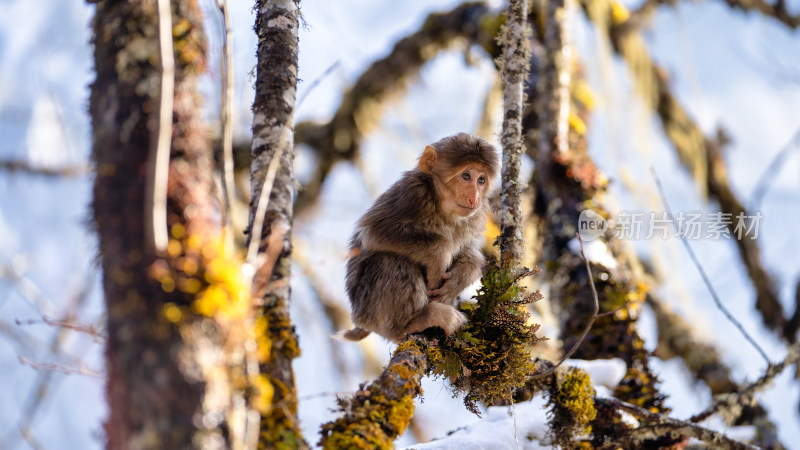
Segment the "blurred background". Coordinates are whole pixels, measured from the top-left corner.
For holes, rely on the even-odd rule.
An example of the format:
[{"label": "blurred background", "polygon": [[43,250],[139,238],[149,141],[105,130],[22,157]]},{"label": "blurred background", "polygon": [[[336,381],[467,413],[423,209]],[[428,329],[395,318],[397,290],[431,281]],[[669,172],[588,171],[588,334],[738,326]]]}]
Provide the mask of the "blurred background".
[{"label": "blurred background", "polygon": [[[90,25],[94,7],[79,1],[43,0],[0,0],[0,351],[0,448],[102,448],[102,422],[105,416],[103,352],[104,312],[96,243],[89,212],[92,182],[90,121],[87,111],[89,86],[93,79]],[[723,126],[730,141],[724,153],[733,190],[748,207],[764,215],[758,237],[764,267],[774,276],[784,309],[792,314],[800,268],[800,236],[795,233],[800,216],[800,33],[767,16],[732,9],[724,1],[677,2],[672,6],[659,6],[640,30],[653,59],[668,70],[673,93],[708,137]],[[347,324],[349,309],[344,291],[344,260],[353,224],[377,196],[413,165],[426,144],[459,131],[475,132],[485,116],[484,105],[496,78],[493,63],[481,50],[458,43],[426,63],[405,89],[384,105],[386,109],[362,142],[358,160],[339,162],[332,168],[315,203],[296,215],[292,312],[303,354],[295,363],[302,426],[308,442],[316,442],[320,423],[330,420],[336,394],[351,392],[378,373],[390,355],[391,347],[373,334],[361,344],[335,342],[328,336]],[[655,167],[674,211],[714,211],[680,164],[655,115],[642,104],[623,61],[613,55],[605,38],[576,9],[570,33],[594,102],[587,125],[589,153],[611,182],[606,204],[611,211],[662,211],[650,170]],[[343,1],[303,0],[296,123],[330,120],[346,91],[372,62],[387,55],[396,41],[417,31],[429,13],[453,9],[461,1]],[[737,383],[752,381],[764,371],[764,362],[714,305],[698,273],[677,239],[631,241],[632,248],[660,274],[659,296],[719,350]],[[784,357],[787,345],[764,327],[754,308],[754,290],[731,239],[692,241],[692,245],[725,305],[776,362]],[[234,140],[249,148],[256,44],[252,3],[230,0],[235,63]],[[477,421],[440,381],[428,379],[411,428],[396,445],[403,446],[445,435],[450,430]],[[682,361],[651,358],[674,416],[682,419],[705,408],[711,400],[709,388],[693,379]],[[761,397],[784,445],[800,443],[800,388],[793,370],[786,370]],[[220,55],[224,29],[215,1],[202,0],[209,43],[209,71],[202,84],[210,135],[219,135]],[[314,151],[300,144],[295,161],[296,178],[303,184],[312,179],[319,160]],[[637,325],[649,351],[658,345],[655,315],[646,306]],[[769,187],[760,199],[753,196],[764,173]],[[500,105],[490,118],[498,144]],[[789,12],[800,13],[800,1],[786,1]],[[643,1],[620,1],[629,9],[637,9]],[[490,8],[503,8],[502,2],[491,1]]]}]

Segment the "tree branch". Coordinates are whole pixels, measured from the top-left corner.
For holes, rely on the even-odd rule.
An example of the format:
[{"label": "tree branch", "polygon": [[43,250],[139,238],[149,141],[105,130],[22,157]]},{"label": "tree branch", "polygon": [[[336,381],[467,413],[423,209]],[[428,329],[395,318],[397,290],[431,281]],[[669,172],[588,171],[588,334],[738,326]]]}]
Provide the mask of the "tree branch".
[{"label": "tree branch", "polygon": [[723,434],[697,425],[693,423],[676,419],[612,398],[595,398],[596,404],[627,412],[634,415],[644,422],[637,428],[627,430],[628,434],[636,438],[640,442],[667,434],[675,436],[685,436],[695,438],[712,445],[719,449],[736,449],[757,450],[758,447],[732,439]]},{"label": "tree branch", "polygon": [[347,399],[339,399],[339,406],[342,416],[335,421],[324,424],[321,431],[322,437],[319,443],[324,449],[365,448],[392,448],[392,442],[403,433],[409,424],[414,410],[413,399],[422,393],[420,383],[422,377],[428,369],[429,360],[426,352],[434,343],[430,340],[419,335],[413,335],[406,341],[400,344],[382,374],[368,386],[362,385],[354,397]]},{"label": "tree branch", "polygon": [[50,177],[75,177],[86,176],[91,173],[90,167],[86,166],[46,167],[32,165],[26,161],[2,160],[0,163],[0,170],[4,170],[13,173],[18,172],[33,175],[40,175]]},{"label": "tree branch", "polygon": [[763,375],[756,381],[744,388],[734,392],[718,396],[716,401],[705,410],[691,417],[688,421],[696,423],[700,422],[713,415],[719,413],[726,413],[731,414],[744,406],[751,405],[754,401],[754,394],[760,391],[770,384],[775,377],[783,371],[786,367],[794,364],[800,360],[800,343],[789,346],[789,351],[784,360],[777,364],[770,364]]}]

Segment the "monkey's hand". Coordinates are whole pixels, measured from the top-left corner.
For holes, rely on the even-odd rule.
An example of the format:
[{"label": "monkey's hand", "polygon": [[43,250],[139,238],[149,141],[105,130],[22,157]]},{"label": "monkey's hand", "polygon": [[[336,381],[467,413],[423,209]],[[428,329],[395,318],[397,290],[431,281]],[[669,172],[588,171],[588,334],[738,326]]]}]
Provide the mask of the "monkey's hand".
[{"label": "monkey's hand", "polygon": [[428,294],[430,300],[452,305],[460,292],[456,283],[449,281],[452,276],[450,272],[446,272],[441,277],[444,282],[439,288],[428,290],[427,294]]}]

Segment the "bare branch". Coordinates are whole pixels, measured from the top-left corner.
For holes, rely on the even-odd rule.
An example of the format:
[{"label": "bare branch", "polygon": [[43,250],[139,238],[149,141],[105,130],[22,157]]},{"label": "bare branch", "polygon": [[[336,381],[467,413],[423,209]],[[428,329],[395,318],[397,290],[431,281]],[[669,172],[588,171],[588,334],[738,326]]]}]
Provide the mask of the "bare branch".
[{"label": "bare branch", "polygon": [[13,173],[23,173],[33,175],[39,175],[49,177],[82,177],[91,173],[90,167],[81,165],[58,167],[50,167],[34,166],[30,163],[26,161],[2,160],[0,163],[0,170],[4,170]]},{"label": "bare branch", "polygon": [[[711,295],[713,300],[717,307],[723,314],[740,332],[745,338],[758,352],[768,365],[772,364],[765,352],[723,304],[711,281],[685,237],[674,221],[670,221],[675,229],[677,234],[695,266],[700,274]],[[650,168],[664,207],[669,217],[674,217],[662,185],[654,167]]]},{"label": "bare branch", "polygon": [[66,374],[78,374],[102,379],[104,378],[103,374],[99,371],[85,367],[85,366],[76,367],[66,366],[55,363],[37,363],[30,360],[23,356],[20,356],[19,359],[21,363],[40,371],[47,371],[58,372]]},{"label": "bare branch", "polygon": [[757,450],[758,447],[732,439],[723,434],[697,425],[693,423],[671,418],[665,415],[653,412],[643,408],[612,398],[596,398],[594,403],[627,412],[641,419],[644,423],[637,428],[627,430],[630,435],[637,436],[641,441],[666,434],[681,435],[698,439],[709,444],[718,449],[736,449]]},{"label": "bare branch", "polygon": [[729,7],[747,12],[757,12],[774,19],[792,30],[796,30],[800,25],[800,14],[792,14],[787,10],[785,0],[776,0],[772,3],[762,0],[723,0]]},{"label": "bare branch", "polygon": [[36,311],[40,316],[51,315],[55,311],[55,307],[51,301],[44,296],[38,286],[29,279],[17,272],[14,267],[6,265],[0,265],[0,278],[9,281],[22,296]]},{"label": "bare branch", "polygon": [[800,127],[795,132],[790,140],[775,156],[767,167],[758,178],[750,200],[750,210],[755,211],[759,210],[763,199],[772,182],[776,179],[777,174],[784,165],[785,160],[791,152],[800,148]]},{"label": "bare branch", "polygon": [[233,131],[233,113],[234,77],[233,42],[227,0],[217,0],[217,4],[223,19],[225,29],[221,61],[221,71],[223,75],[223,83],[221,104],[222,104],[221,112],[223,159],[222,184],[223,197],[222,222],[225,233],[226,252],[232,251],[234,239],[231,218],[232,198],[234,190]]},{"label": "bare branch", "polygon": [[687,419],[691,422],[697,423],[704,420],[712,415],[723,412],[730,412],[741,408],[754,402],[754,395],[770,384],[775,377],[783,371],[786,367],[794,364],[800,360],[800,343],[789,346],[789,351],[784,360],[777,364],[770,364],[763,375],[756,381],[739,391],[721,395],[705,410]]}]

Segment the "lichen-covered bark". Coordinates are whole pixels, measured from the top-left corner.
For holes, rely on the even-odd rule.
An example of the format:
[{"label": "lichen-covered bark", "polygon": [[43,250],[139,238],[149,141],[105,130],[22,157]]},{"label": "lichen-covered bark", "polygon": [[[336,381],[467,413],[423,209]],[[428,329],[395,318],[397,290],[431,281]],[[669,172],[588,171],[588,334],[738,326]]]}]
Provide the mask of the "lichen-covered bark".
[{"label": "lichen-covered bark", "polygon": [[503,26],[499,40],[501,47],[501,56],[497,62],[500,69],[504,103],[504,112],[501,136],[501,143],[503,150],[503,163],[501,181],[501,199],[502,205],[500,247],[502,266],[508,269],[514,269],[520,265],[523,251],[522,232],[522,218],[520,198],[522,189],[520,175],[521,160],[523,151],[521,134],[525,95],[524,81],[528,78],[530,55],[529,34],[527,22],[528,0],[510,0],[506,22]]},{"label": "lichen-covered bark", "polygon": [[[175,239],[166,255],[154,255],[151,247],[144,242],[144,199],[148,152],[153,148],[158,127],[159,68],[158,18],[156,0],[133,0],[125,2],[99,0],[93,22],[96,78],[91,89],[90,109],[94,135],[93,156],[97,171],[92,206],[98,235],[107,315],[107,395],[111,410],[106,424],[107,448],[123,449],[211,447],[212,441],[225,446],[226,438],[219,425],[225,401],[216,386],[209,383],[203,360],[218,352],[222,341],[207,317],[193,313],[189,307],[204,282],[170,277],[170,270],[191,259],[200,265],[193,272],[204,271],[202,259],[189,256],[185,247]],[[167,218],[171,231],[193,237],[198,246],[218,230],[218,209],[213,192],[211,155],[200,116],[201,108],[196,89],[198,77],[205,67],[205,44],[200,11],[195,0],[176,0],[172,2],[173,37],[175,46],[175,83],[172,144],[169,171]],[[164,315],[166,309],[172,312],[171,320]]]},{"label": "lichen-covered bark", "polygon": [[296,132],[297,143],[307,144],[319,157],[316,171],[311,180],[299,191],[295,207],[298,213],[312,205],[321,191],[322,185],[331,169],[339,161],[357,159],[361,140],[379,121],[386,102],[394,96],[398,95],[406,88],[408,80],[418,73],[423,65],[434,58],[440,52],[464,37],[470,43],[492,48],[496,30],[496,23],[486,20],[488,8],[484,2],[470,2],[462,4],[448,12],[431,14],[425,21],[420,30],[396,43],[389,55],[373,63],[344,95],[338,110],[330,121],[324,124],[305,122],[298,124]]},{"label": "lichen-covered bark", "polygon": [[406,430],[414,411],[414,398],[422,393],[421,379],[428,369],[430,358],[426,352],[432,348],[433,343],[426,338],[415,336],[398,346],[391,360],[379,378],[368,386],[362,386],[354,397],[338,399],[341,417],[322,426],[320,445],[325,449],[337,450],[342,449],[393,449],[393,441]]},{"label": "lichen-covered bark", "polygon": [[[301,435],[297,418],[297,399],[291,361],[299,355],[297,337],[289,316],[290,284],[293,181],[292,165],[294,150],[293,118],[296,94],[298,63],[299,0],[258,0],[255,30],[259,38],[256,75],[256,91],[253,109],[253,138],[251,152],[251,198],[250,239],[259,239],[262,256],[256,263],[256,279],[254,283],[263,299],[262,313],[269,331],[268,360],[261,364],[261,371],[266,375],[273,387],[272,406],[262,414],[259,444],[260,448],[298,448],[307,447]],[[273,186],[267,186],[269,202],[264,218],[255,217],[270,162],[276,157],[280,159]],[[253,224],[262,219],[264,225],[260,236],[253,236]],[[266,254],[272,254],[275,258],[266,258]]]},{"label": "lichen-covered bark", "polygon": [[682,447],[686,445],[684,436],[698,439],[716,449],[735,450],[756,450],[758,447],[735,440],[722,433],[696,425],[690,422],[674,419],[666,415],[655,413],[645,408],[625,403],[613,398],[595,398],[595,402],[598,408],[608,408],[619,411],[624,411],[635,416],[640,421],[641,425],[623,432],[619,437],[626,444],[626,448],[652,448],[648,445],[655,441],[661,441],[666,438],[675,440],[674,446]]}]

